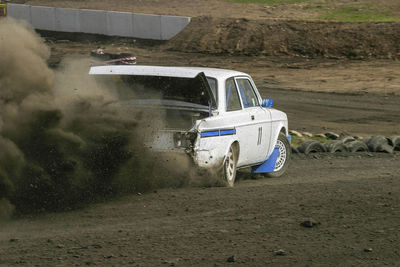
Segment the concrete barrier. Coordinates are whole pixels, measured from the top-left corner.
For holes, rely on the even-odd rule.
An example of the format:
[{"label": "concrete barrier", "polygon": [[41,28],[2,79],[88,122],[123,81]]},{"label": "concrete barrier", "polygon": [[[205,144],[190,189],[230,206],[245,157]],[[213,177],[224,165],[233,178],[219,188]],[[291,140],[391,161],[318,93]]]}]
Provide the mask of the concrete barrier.
[{"label": "concrete barrier", "polygon": [[120,12],[108,12],[106,13],[107,19],[107,31],[108,35],[131,37],[133,32],[133,15],[132,13]]},{"label": "concrete barrier", "polygon": [[49,7],[33,6],[17,4],[7,4],[7,11],[8,15],[15,18],[24,20],[32,24],[34,28],[41,30],[45,30],[67,32],[77,32],[115,36],[160,40],[167,40],[172,38],[186,27],[190,22],[190,17],[169,16],[165,16],[145,14],[96,10],[57,8]]},{"label": "concrete barrier", "polygon": [[9,3],[8,5],[7,3],[7,16],[9,16],[13,17],[17,19],[24,20],[30,23],[31,23],[31,6],[27,5],[13,4]]},{"label": "concrete barrier", "polygon": [[79,10],[75,9],[56,8],[55,11],[55,30],[63,32],[80,32],[80,27]]},{"label": "concrete barrier", "polygon": [[31,6],[30,10],[31,14],[31,24],[32,24],[34,28],[38,29],[54,31],[55,29],[55,8],[51,7],[45,7]]},{"label": "concrete barrier", "polygon": [[135,14],[133,14],[133,35],[137,37],[137,38],[148,39],[156,39],[161,40],[161,16],[157,15]]},{"label": "concrete barrier", "polygon": [[176,35],[186,27],[190,21],[187,17],[169,16],[161,16],[161,39],[164,40],[168,40],[175,36]]},{"label": "concrete barrier", "polygon": [[99,34],[107,35],[106,15],[106,11],[96,10],[86,10],[82,9],[79,14],[80,28],[80,32],[86,33]]}]

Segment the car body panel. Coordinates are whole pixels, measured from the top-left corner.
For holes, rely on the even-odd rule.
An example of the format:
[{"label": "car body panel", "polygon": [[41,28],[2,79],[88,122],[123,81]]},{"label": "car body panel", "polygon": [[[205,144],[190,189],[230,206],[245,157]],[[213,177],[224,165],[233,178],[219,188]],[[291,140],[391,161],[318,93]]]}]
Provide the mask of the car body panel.
[{"label": "car body panel", "polygon": [[[185,110],[197,109],[203,112],[208,108],[209,112],[206,117],[195,120],[189,129],[168,129],[160,130],[156,137],[152,137],[146,141],[153,150],[186,153],[192,157],[197,166],[205,168],[221,167],[232,144],[237,144],[239,152],[237,168],[241,168],[249,166],[259,166],[270,158],[273,153],[279,133],[283,131],[288,136],[288,124],[286,114],[271,107],[261,107],[262,99],[253,80],[248,74],[236,71],[210,68],[144,66],[136,65],[134,66],[106,66],[92,67],[89,74],[94,75],[130,75],[187,78],[193,79],[202,75],[203,79],[199,79],[199,83],[204,82],[210,78],[215,80],[214,88],[216,96],[214,105],[205,106],[187,102],[181,103],[166,99],[160,100],[158,104],[170,109]],[[241,108],[237,110],[227,111],[227,99],[225,87],[228,79],[234,79],[236,86],[236,90],[239,96]],[[246,84],[248,92],[252,90],[254,94],[251,105],[245,102],[244,92],[239,83]],[[151,103],[154,108],[157,102],[141,99],[142,103]],[[184,139],[190,134],[190,142]],[[132,100],[131,103],[137,103],[138,100]],[[268,166],[275,165],[270,161]],[[128,106],[130,101],[125,101]]]}]

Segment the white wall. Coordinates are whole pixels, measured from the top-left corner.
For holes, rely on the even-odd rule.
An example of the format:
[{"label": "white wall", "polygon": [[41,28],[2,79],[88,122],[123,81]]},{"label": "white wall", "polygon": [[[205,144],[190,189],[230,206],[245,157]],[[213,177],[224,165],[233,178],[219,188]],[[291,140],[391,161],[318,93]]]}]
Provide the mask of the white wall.
[{"label": "white wall", "polygon": [[7,15],[15,18],[24,20],[32,24],[34,28],[41,30],[45,30],[65,32],[77,32],[137,38],[161,40],[167,40],[172,38],[186,27],[190,22],[190,17],[152,15],[98,10],[72,9],[23,5],[9,3],[7,6]]}]

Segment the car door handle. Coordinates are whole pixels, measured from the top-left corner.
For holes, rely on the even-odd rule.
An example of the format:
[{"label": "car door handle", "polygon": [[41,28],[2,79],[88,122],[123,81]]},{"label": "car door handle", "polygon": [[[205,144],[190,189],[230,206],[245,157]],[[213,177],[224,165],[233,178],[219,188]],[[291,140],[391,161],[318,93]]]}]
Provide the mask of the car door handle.
[{"label": "car door handle", "polygon": [[255,118],[255,116],[253,115],[251,115],[251,120],[254,120]]}]

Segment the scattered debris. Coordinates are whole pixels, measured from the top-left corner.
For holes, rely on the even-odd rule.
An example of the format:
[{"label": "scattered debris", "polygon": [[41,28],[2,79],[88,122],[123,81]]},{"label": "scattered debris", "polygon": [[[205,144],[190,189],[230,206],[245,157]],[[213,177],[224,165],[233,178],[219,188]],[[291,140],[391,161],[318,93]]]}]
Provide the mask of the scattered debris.
[{"label": "scattered debris", "polygon": [[104,61],[98,62],[94,62],[95,64],[110,65],[135,65],[136,63],[136,57],[129,53],[109,53],[100,48],[91,51],[90,55],[93,57],[103,60]]},{"label": "scattered debris", "polygon": [[78,247],[72,247],[68,249],[70,250],[75,250],[88,249],[88,246],[76,246]]},{"label": "scattered debris", "polygon": [[335,133],[331,132],[327,132],[326,134],[325,132],[325,136],[330,139],[335,140],[339,138],[339,135]]},{"label": "scattered debris", "polygon": [[312,228],[317,226],[321,224],[321,223],[312,219],[307,219],[309,220],[306,220],[300,223],[301,226],[308,228]]},{"label": "scattered debris", "polygon": [[282,256],[286,255],[286,253],[283,249],[279,249],[279,250],[274,251],[274,254],[278,256]]},{"label": "scattered debris", "polygon": [[229,262],[235,262],[235,256],[233,255],[229,257],[228,257],[226,261]]},{"label": "scattered debris", "polygon": [[289,133],[294,136],[300,137],[304,137],[303,136],[300,132],[294,130],[290,130]]},{"label": "scattered debris", "polygon": [[178,258],[174,259],[166,260],[162,259],[161,263],[162,261],[162,264],[168,264],[170,266],[174,266],[178,263],[180,259]]}]

